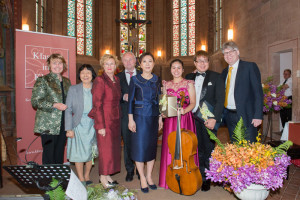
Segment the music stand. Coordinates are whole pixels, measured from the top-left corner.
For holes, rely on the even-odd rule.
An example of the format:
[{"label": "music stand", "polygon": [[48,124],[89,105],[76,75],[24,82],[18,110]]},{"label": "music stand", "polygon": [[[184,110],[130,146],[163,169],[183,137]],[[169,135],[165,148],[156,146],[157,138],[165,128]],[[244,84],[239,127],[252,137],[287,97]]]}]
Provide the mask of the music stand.
[{"label": "music stand", "polygon": [[[68,182],[70,178],[71,170],[69,166],[60,164],[50,164],[40,165],[31,162],[31,164],[25,165],[3,166],[4,169],[19,182],[22,186],[30,188],[31,187],[36,187],[41,190],[47,191],[55,189],[61,184],[62,184],[63,188],[66,189]],[[48,185],[52,182],[52,178],[59,180],[59,184],[54,188],[52,188],[52,187]]]}]

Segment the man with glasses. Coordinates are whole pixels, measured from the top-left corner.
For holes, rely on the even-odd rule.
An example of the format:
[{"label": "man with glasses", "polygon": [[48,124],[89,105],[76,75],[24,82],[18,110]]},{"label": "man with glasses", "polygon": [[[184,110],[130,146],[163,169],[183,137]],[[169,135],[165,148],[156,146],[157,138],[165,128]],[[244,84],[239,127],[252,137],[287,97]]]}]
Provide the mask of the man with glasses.
[{"label": "man with glasses", "polygon": [[203,51],[197,51],[194,57],[194,64],[197,70],[196,73],[191,73],[186,75],[186,79],[195,81],[196,97],[196,107],[191,111],[195,114],[198,110],[199,113],[199,106],[202,106],[204,101],[205,102],[210,105],[214,108],[212,112],[214,116],[209,118],[208,120],[204,121],[195,117],[195,121],[198,143],[199,166],[202,177],[203,183],[201,190],[206,191],[210,190],[210,179],[206,180],[205,169],[209,169],[209,159],[214,148],[215,144],[209,137],[208,133],[206,128],[209,128],[214,134],[218,131],[214,129],[217,122],[221,122],[223,107],[225,96],[225,88],[223,80],[220,74],[209,70],[209,57],[207,52]]},{"label": "man with glasses", "polygon": [[226,90],[225,89],[224,116],[225,122],[228,128],[229,134],[231,141],[233,141],[233,132],[237,124],[241,117],[242,117],[244,124],[246,128],[246,140],[249,140],[251,142],[255,142],[258,134],[257,131],[257,127],[262,123],[263,115],[263,94],[261,82],[261,77],[259,69],[255,62],[247,62],[240,59],[239,55],[240,55],[238,47],[232,40],[223,44],[222,52],[223,52],[225,61],[228,63],[228,67],[225,68],[222,73],[222,76],[225,82]]}]

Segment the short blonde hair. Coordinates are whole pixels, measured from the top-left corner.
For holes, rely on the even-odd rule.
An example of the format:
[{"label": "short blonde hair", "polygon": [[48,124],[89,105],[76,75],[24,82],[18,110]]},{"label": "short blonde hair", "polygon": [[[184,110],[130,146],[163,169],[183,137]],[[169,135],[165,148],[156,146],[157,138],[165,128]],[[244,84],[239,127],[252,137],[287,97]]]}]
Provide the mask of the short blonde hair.
[{"label": "short blonde hair", "polygon": [[47,64],[49,68],[50,73],[51,71],[50,65],[51,61],[52,60],[57,59],[61,60],[61,61],[63,64],[63,71],[62,73],[66,71],[67,71],[67,66],[66,62],[64,58],[61,54],[51,54],[47,59]]},{"label": "short blonde hair", "polygon": [[100,62],[100,66],[103,67],[104,66],[104,62],[109,59],[114,59],[116,65],[117,67],[119,62],[117,57],[113,55],[107,54],[105,54],[101,57]]}]

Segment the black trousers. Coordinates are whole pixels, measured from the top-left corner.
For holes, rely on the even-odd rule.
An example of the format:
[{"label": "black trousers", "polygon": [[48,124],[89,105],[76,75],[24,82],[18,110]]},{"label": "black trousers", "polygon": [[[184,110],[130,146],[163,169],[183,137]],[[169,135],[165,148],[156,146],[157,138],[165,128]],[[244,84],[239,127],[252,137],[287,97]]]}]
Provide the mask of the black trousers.
[{"label": "black trousers", "polygon": [[131,150],[131,132],[128,128],[128,114],[127,116],[123,116],[121,120],[121,131],[124,144],[123,150],[124,156],[124,160],[126,171],[129,173],[134,173],[134,169],[135,167],[134,162],[131,158],[130,154]]},{"label": "black trousers", "polygon": [[[236,113],[238,112],[234,112],[227,110],[229,109],[224,109],[224,115],[225,123],[228,129],[231,142],[235,141],[233,137],[234,131],[236,126],[240,119],[240,116]],[[245,124],[245,120],[244,122],[244,126],[246,127],[245,139],[248,141],[252,142],[256,142],[256,138],[258,134],[257,130],[258,129],[251,124],[250,123],[247,127]]]},{"label": "black trousers", "polygon": [[[210,140],[209,136],[205,127],[204,122],[196,120],[195,121],[196,129],[198,142],[198,146],[199,164],[199,168],[202,176],[202,180],[204,181],[206,180],[205,169],[209,169],[209,159],[211,156],[212,151],[213,151],[215,146],[215,142],[212,140]],[[216,131],[212,130],[213,133],[216,134]]]},{"label": "black trousers", "polygon": [[[283,129],[284,127],[286,122],[291,121],[292,119],[292,108],[284,108],[280,110],[280,116]],[[288,99],[292,100],[292,96],[289,96]]]},{"label": "black trousers", "polygon": [[64,117],[62,117],[62,121],[59,135],[41,135],[43,151],[42,158],[42,163],[45,164],[63,164],[64,160],[64,153],[66,141],[66,133],[64,125]]}]

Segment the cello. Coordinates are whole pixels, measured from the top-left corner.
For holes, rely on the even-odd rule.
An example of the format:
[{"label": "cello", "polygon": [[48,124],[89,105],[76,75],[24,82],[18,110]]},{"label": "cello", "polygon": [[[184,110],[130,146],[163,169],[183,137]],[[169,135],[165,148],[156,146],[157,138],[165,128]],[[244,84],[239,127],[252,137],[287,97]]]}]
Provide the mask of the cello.
[{"label": "cello", "polygon": [[[197,152],[198,141],[196,135],[191,130],[181,129],[181,114],[178,109],[177,114],[177,130],[170,133],[168,137],[168,147],[172,157],[172,162],[167,168],[166,178],[166,182],[169,188],[174,192],[185,195],[192,195],[197,192],[200,188],[202,184],[202,177],[199,169],[194,160],[194,156]],[[182,107],[185,99],[184,92],[180,93],[181,98],[178,107]]]}]

